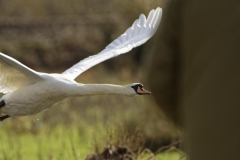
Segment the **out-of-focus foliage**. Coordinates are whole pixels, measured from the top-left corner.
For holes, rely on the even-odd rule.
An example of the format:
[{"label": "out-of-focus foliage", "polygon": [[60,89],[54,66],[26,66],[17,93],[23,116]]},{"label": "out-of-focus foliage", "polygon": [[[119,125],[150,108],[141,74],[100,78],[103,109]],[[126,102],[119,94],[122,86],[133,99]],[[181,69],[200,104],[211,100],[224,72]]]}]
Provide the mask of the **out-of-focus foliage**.
[{"label": "out-of-focus foliage", "polygon": [[[18,0],[8,1],[2,0],[0,3],[1,16],[0,14],[0,51],[12,56],[31,67],[40,69],[38,70],[47,69],[61,71],[82,59],[90,55],[95,54],[102,50],[104,47],[121,34],[137,19],[140,13],[148,14],[151,9],[156,8],[161,5],[162,0],[135,0],[131,1],[123,0],[116,0],[112,1],[102,0],[36,0],[32,1],[30,0],[16,1]],[[105,63],[110,68],[115,69],[121,66],[134,66],[136,62],[133,58],[138,56],[136,52],[141,50],[137,49],[127,56],[122,56],[116,60],[112,60]],[[21,58],[24,53],[31,61]]]}]

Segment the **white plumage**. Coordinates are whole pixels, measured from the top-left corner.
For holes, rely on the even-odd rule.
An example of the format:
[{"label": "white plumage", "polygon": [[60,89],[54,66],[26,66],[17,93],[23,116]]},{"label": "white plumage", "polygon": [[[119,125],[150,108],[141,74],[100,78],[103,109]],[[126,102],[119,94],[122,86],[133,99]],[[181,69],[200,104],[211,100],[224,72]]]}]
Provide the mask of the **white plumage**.
[{"label": "white plumage", "polygon": [[4,120],[10,116],[21,116],[34,114],[48,109],[55,104],[70,96],[78,96],[104,94],[116,94],[132,96],[139,94],[147,94],[151,93],[143,89],[141,84],[136,83],[124,86],[105,84],[81,84],[74,81],[75,78],[88,69],[106,60],[125,53],[138,46],[144,43],[154,35],[160,23],[162,14],[162,10],[159,8],[150,12],[147,19],[142,13],[140,16],[127,31],[106,47],[104,50],[97,54],[89,57],[79,62],[61,74],[50,74],[37,72],[27,67],[16,60],[0,52],[0,92],[5,94],[0,100],[0,113],[2,116],[0,120]]},{"label": "white plumage", "polygon": [[161,20],[162,11],[159,7],[155,10],[151,10],[149,14],[147,20],[145,16],[146,15],[141,14],[139,18],[139,19],[136,20],[130,28],[126,30],[127,31],[111,43],[101,52],[96,55],[92,56],[89,57],[83,60],[76,64],[75,65],[64,72],[62,74],[67,76],[70,78],[74,79],[82,73],[93,66],[113,57],[126,53],[133,49],[133,48],[141,45],[144,43],[153,36],[157,29],[159,25]]}]

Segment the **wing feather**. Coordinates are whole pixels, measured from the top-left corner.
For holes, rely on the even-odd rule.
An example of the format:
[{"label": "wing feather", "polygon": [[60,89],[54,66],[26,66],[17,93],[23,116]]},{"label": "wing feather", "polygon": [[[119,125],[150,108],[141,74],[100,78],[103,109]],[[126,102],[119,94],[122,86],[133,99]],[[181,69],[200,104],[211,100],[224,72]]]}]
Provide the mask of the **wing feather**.
[{"label": "wing feather", "polygon": [[145,16],[146,15],[141,14],[138,19],[134,22],[132,26],[126,30],[124,34],[123,34],[107,46],[104,50],[97,54],[93,56],[91,56],[79,62],[61,74],[71,79],[74,79],[82,73],[93,66],[94,66],[104,61],[130,51],[132,49],[144,43],[153,36],[157,29],[160,23],[162,15],[162,9],[160,8],[155,9],[157,10],[151,10],[149,14],[147,20]]},{"label": "wing feather", "polygon": [[5,94],[13,91],[24,86],[32,84],[37,82],[38,81],[42,80],[42,79],[39,73],[27,67],[18,61],[2,53],[0,53],[0,92]]}]

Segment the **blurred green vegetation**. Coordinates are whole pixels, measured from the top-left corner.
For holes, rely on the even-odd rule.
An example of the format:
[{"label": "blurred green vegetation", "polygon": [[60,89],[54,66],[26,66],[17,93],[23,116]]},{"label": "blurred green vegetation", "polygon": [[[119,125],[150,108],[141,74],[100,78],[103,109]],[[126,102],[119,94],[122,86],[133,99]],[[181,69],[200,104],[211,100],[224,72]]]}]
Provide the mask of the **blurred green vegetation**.
[{"label": "blurred green vegetation", "polygon": [[[94,96],[90,97],[80,97],[68,98],[55,107],[48,111],[37,115],[25,117],[16,117],[8,119],[0,123],[0,159],[44,159],[82,159],[92,152],[101,152],[106,145],[113,144],[122,146],[127,145],[134,149],[139,146],[149,148],[154,152],[163,145],[167,145],[179,139],[180,135],[180,131],[170,122],[166,118],[161,112],[152,100],[150,96],[138,96],[134,97],[116,96]],[[18,60],[33,69],[44,72],[62,72],[80,60],[101,51],[105,46],[125,31],[141,13],[147,14],[152,9],[162,5],[163,0],[131,0],[133,1],[121,0],[110,1],[104,0],[91,0],[87,1],[81,0],[11,0],[13,1],[0,0],[0,51]],[[145,77],[143,71],[143,46],[133,50],[129,53],[107,61],[87,71],[76,79],[79,83],[101,83],[124,84],[143,81]],[[177,151],[169,151],[156,156],[158,160],[164,159],[171,160],[179,159],[181,153]],[[130,136],[141,138],[137,141],[128,141]],[[127,138],[123,136],[130,135]]]}]

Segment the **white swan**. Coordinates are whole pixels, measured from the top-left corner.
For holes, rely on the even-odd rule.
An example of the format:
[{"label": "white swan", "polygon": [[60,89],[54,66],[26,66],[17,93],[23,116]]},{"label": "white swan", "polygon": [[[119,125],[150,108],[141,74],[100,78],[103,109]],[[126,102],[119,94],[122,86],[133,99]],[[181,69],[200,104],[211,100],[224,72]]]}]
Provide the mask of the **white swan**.
[{"label": "white swan", "polygon": [[22,116],[35,114],[48,109],[55,104],[70,96],[80,96],[104,94],[112,94],[125,95],[129,96],[150,94],[151,93],[143,89],[143,84],[135,83],[123,86],[106,84],[83,84],[77,83],[74,79],[82,73],[93,66],[106,60],[127,52],[136,47],[144,43],[153,36],[157,29],[161,20],[162,13],[162,9],[158,8],[155,10],[151,10],[147,19],[142,13],[140,16],[127,31],[110,44],[101,52],[93,56],[91,56],[79,62],[61,74],[50,74],[37,72],[27,67],[16,60],[0,52],[0,92],[5,94],[0,100],[0,121],[12,116]]}]

